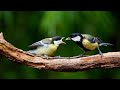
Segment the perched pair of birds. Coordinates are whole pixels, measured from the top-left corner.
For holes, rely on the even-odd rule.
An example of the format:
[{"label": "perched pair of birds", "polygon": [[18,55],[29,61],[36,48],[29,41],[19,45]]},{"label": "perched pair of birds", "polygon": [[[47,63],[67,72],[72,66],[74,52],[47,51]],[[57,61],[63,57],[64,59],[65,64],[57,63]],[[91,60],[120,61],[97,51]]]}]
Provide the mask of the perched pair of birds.
[{"label": "perched pair of birds", "polygon": [[[42,39],[42,40],[32,44],[33,45],[28,46],[33,49],[31,50],[30,50],[27,52],[32,54],[41,56],[42,55],[49,56],[53,56],[54,53],[58,48],[61,44],[67,44],[62,40],[66,37],[54,36],[56,37]],[[100,46],[104,46],[111,45],[113,44],[103,42],[100,38],[96,37],[93,36],[88,34],[73,33],[67,38],[65,39],[67,40],[71,40],[75,42],[79,47],[83,49],[84,53],[83,54],[88,51],[91,51],[96,49],[97,48],[99,52],[100,55],[102,55],[102,53],[99,48]]]}]

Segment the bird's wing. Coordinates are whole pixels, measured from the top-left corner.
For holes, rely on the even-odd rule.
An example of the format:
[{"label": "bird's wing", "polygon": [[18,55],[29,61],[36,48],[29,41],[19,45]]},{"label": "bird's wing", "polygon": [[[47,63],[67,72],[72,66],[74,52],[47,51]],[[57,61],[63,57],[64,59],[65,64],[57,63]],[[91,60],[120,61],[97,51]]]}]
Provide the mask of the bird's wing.
[{"label": "bird's wing", "polygon": [[43,39],[40,41],[36,42],[31,45],[30,45],[27,47],[34,48],[38,48],[36,47],[40,46],[38,47],[46,45],[51,43],[51,39],[49,38],[45,38],[47,39]]},{"label": "bird's wing", "polygon": [[40,40],[45,44],[51,44],[52,42],[52,38],[47,38]]},{"label": "bird's wing", "polygon": [[82,34],[82,36],[88,40],[93,43],[97,42],[98,43],[103,43],[103,42],[100,38],[92,36],[93,35],[87,34]]},{"label": "bird's wing", "polygon": [[44,45],[40,42],[42,41],[37,41],[39,42],[36,42],[28,46],[28,47],[33,48],[37,48],[38,46],[42,46]]},{"label": "bird's wing", "polygon": [[90,41],[90,42],[94,42],[94,36],[93,36],[89,34],[82,34],[83,38],[84,38]]},{"label": "bird's wing", "polygon": [[105,42],[100,39],[101,38],[95,37],[95,42],[98,42],[98,44],[103,43]]}]

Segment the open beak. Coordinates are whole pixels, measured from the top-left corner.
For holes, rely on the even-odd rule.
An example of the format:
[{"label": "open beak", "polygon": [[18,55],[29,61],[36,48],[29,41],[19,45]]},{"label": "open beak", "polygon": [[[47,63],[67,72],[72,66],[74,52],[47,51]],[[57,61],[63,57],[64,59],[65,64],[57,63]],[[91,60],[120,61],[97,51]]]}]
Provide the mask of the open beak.
[{"label": "open beak", "polygon": [[66,37],[62,37],[62,41],[64,38]]},{"label": "open beak", "polygon": [[67,44],[63,41],[62,40],[66,37],[62,37],[61,42],[61,44]]},{"label": "open beak", "polygon": [[66,43],[62,41],[61,43],[63,44],[67,44]]},{"label": "open beak", "polygon": [[69,37],[64,40],[71,40],[71,38]]}]

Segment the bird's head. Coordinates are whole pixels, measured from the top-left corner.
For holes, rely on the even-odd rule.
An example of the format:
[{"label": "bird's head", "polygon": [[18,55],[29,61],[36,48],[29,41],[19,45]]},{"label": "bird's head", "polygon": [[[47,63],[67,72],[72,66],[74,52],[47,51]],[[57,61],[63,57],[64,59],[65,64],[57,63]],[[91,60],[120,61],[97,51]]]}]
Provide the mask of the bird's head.
[{"label": "bird's head", "polygon": [[67,44],[62,40],[66,37],[55,36],[53,37],[52,38],[53,45],[54,44],[58,46],[61,44]]},{"label": "bird's head", "polygon": [[65,39],[67,40],[71,40],[75,42],[80,42],[83,37],[80,33],[73,33],[67,38]]}]

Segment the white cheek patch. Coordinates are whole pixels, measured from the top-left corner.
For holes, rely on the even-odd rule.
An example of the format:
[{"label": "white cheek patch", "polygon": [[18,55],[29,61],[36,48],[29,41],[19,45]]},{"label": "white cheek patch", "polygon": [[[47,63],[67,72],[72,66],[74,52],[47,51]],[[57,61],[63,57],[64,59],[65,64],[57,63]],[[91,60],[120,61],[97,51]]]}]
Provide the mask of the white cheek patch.
[{"label": "white cheek patch", "polygon": [[54,44],[58,46],[60,44],[60,40],[58,41],[54,41]]},{"label": "white cheek patch", "polygon": [[70,38],[74,41],[81,41],[81,37],[79,36],[77,36],[73,38]]}]

